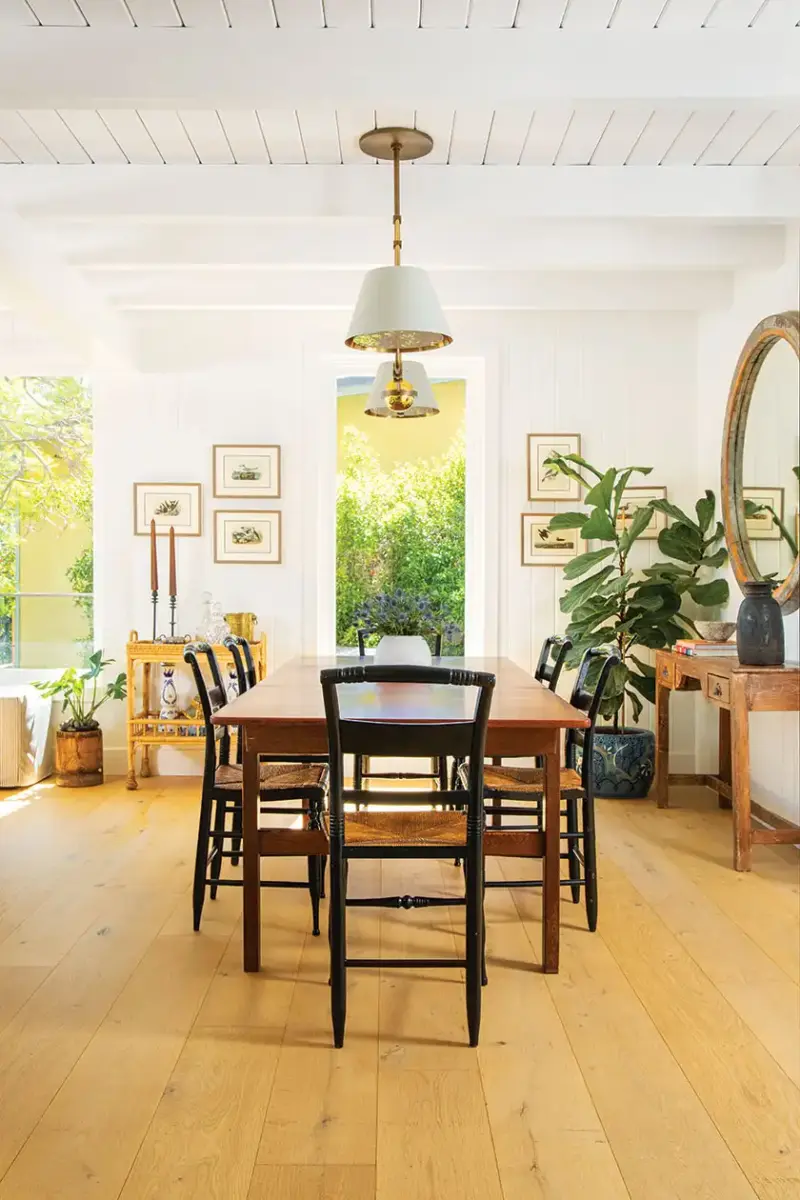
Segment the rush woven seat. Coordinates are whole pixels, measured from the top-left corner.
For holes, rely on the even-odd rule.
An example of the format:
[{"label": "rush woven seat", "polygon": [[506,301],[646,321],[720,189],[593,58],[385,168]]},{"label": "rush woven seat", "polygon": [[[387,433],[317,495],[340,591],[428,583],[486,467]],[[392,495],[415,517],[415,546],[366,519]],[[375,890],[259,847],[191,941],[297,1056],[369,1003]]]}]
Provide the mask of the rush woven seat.
[{"label": "rush woven seat", "polygon": [[345,842],[351,845],[391,846],[396,845],[431,846],[464,846],[466,841],[466,815],[459,812],[438,811],[382,812],[364,810],[356,813],[345,815]]},{"label": "rush woven seat", "polygon": [[[317,791],[323,789],[327,781],[328,770],[326,766],[320,765],[269,762],[260,764],[260,775],[261,787],[274,791],[286,789],[291,791],[293,797],[298,797],[307,790]],[[242,766],[238,764],[223,764],[217,767],[215,774],[215,787],[235,791],[242,791]]]},{"label": "rush woven seat", "polygon": [[[544,771],[539,768],[531,768],[504,766],[485,766],[484,771],[484,794],[488,797],[503,796],[515,796],[519,794],[544,793]],[[560,789],[563,796],[570,795],[579,798],[583,793],[581,778],[578,772],[570,768],[565,768],[560,771]]]}]

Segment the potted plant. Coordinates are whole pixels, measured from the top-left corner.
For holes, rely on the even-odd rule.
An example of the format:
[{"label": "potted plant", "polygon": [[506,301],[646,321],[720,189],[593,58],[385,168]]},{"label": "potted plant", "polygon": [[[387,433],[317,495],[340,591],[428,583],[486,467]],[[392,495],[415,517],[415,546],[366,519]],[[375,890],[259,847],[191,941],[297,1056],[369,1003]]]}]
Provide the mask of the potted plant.
[{"label": "potted plant", "polygon": [[391,593],[380,593],[370,598],[356,610],[354,617],[356,625],[366,634],[379,636],[375,657],[376,664],[403,664],[430,665],[432,656],[429,638],[439,632],[445,640],[454,641],[460,637],[460,629],[447,621],[426,596],[416,596],[398,589]]},{"label": "potted plant", "polygon": [[114,661],[102,659],[102,650],[90,655],[88,669],[79,672],[74,668],[67,669],[58,679],[33,684],[46,697],[58,697],[62,704],[62,714],[68,718],[61,723],[56,736],[56,781],[58,786],[69,787],[95,786],[103,783],[103,754],[102,731],[94,715],[104,703],[111,699],[123,699],[126,695],[126,676],[122,672],[98,694],[98,679],[104,668]]},{"label": "potted plant", "polygon": [[[651,730],[637,727],[644,700],[655,700],[655,669],[641,653],[671,646],[685,632],[697,633],[689,616],[681,611],[685,596],[703,607],[721,605],[728,597],[728,584],[723,580],[704,581],[703,574],[724,564],[728,553],[718,545],[724,535],[721,523],[714,524],[716,500],[710,491],[696,505],[697,521],[665,500],[653,500],[635,511],[629,522],[619,516],[623,493],[633,473],[648,475],[651,467],[610,468],[605,474],[577,455],[554,456],[547,462],[588,488],[585,500],[590,512],[562,512],[550,520],[552,530],[578,529],[582,538],[601,545],[575,558],[564,567],[564,578],[576,581],[561,599],[560,608],[571,617],[566,632],[574,644],[565,665],[575,668],[588,648],[613,643],[621,659],[611,672],[599,715],[611,722],[610,728],[597,729],[595,740],[596,795],[642,797],[647,794],[654,774],[655,738]],[[638,570],[630,566],[631,549],[650,523],[654,509],[672,516],[676,523],[659,533],[659,549],[679,562],[664,562]],[[634,726],[625,723],[630,710]]]}]

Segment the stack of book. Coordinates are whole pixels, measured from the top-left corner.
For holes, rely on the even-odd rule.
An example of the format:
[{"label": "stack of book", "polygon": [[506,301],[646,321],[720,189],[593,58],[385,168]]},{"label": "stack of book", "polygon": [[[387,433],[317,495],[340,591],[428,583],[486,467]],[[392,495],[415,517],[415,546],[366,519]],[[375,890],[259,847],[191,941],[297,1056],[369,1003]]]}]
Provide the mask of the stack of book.
[{"label": "stack of book", "polygon": [[725,657],[729,656],[736,657],[737,653],[737,647],[735,642],[727,641],[723,642],[698,639],[679,639],[674,646],[675,652],[686,656],[709,657]]}]

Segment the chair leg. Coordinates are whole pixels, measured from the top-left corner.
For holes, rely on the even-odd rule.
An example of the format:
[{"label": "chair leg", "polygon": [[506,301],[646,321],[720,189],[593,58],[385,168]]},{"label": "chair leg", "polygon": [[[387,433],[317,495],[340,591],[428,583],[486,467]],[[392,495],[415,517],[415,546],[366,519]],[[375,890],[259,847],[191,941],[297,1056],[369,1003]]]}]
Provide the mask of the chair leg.
[{"label": "chair leg", "polygon": [[225,842],[225,821],[227,813],[227,805],[223,800],[217,799],[214,820],[214,830],[212,838],[212,844],[214,852],[210,866],[210,876],[212,880],[209,891],[210,899],[215,900],[217,895],[217,882],[220,877],[222,865],[222,853]]},{"label": "chair leg", "polygon": [[328,858],[327,856],[321,856],[320,861],[320,899],[326,899],[326,887],[325,883]]},{"label": "chair leg", "polygon": [[321,858],[317,856],[309,856],[307,860],[309,888],[312,911],[312,934],[317,938],[320,934],[319,920],[321,881]]},{"label": "chair leg", "polygon": [[346,867],[341,848],[332,847],[330,859],[330,885],[329,928],[331,967],[330,971],[331,985],[331,1009],[334,1044],[337,1049],[344,1045],[346,1015]]},{"label": "chair leg", "polygon": [[594,796],[588,791],[583,800],[583,851],[587,917],[589,930],[593,932],[597,929],[598,909],[598,886],[596,852],[596,838],[594,816]]},{"label": "chair leg", "polygon": [[483,924],[483,866],[482,849],[477,838],[468,834],[466,882],[466,1001],[470,1047],[478,1046],[481,1016],[482,962],[484,945]]},{"label": "chair leg", "polygon": [[211,791],[204,787],[202,793],[198,829],[193,887],[193,928],[195,932],[199,931],[205,896],[208,865],[209,842],[213,799]]},{"label": "chair leg", "polygon": [[578,904],[580,900],[580,862],[578,856],[578,842],[576,836],[579,832],[577,802],[576,798],[566,798],[567,832],[571,835],[568,839],[568,870],[571,883],[571,895],[573,903]]},{"label": "chair leg", "polygon": [[238,866],[240,862],[240,856],[242,836],[242,810],[241,805],[237,805],[233,810],[232,818],[233,834],[231,847],[232,851],[231,866]]}]

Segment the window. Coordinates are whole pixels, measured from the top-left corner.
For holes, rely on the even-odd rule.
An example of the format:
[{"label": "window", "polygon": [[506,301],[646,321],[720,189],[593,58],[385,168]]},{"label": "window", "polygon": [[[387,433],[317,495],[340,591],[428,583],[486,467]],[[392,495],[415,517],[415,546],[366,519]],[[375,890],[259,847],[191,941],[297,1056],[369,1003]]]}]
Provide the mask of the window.
[{"label": "window", "polygon": [[92,401],[86,382],[73,378],[0,377],[0,665],[34,668],[79,665],[93,647],[92,474]]}]

